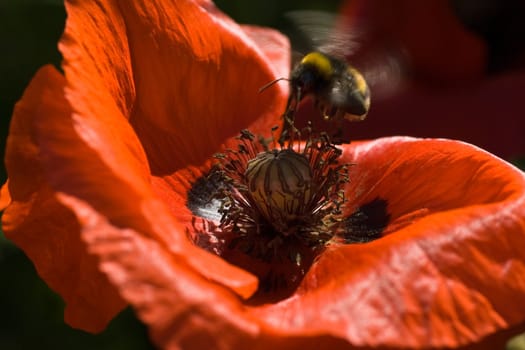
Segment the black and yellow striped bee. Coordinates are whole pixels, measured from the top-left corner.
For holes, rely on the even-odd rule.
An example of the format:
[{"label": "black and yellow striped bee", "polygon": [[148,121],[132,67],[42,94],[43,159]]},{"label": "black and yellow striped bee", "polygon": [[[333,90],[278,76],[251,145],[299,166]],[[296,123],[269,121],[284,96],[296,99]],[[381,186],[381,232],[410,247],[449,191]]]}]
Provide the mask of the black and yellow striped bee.
[{"label": "black and yellow striped bee", "polygon": [[305,55],[299,63],[293,68],[289,80],[291,89],[284,117],[283,134],[286,138],[286,133],[293,127],[294,115],[300,101],[307,96],[311,95],[315,106],[325,120],[332,120],[340,125],[344,120],[353,121],[360,121],[366,118],[370,105],[370,91],[368,85],[363,76],[359,71],[342,60],[321,52],[315,51]]},{"label": "black and yellow striped bee", "polygon": [[[356,34],[354,28],[346,28],[342,31],[333,31],[333,25],[335,17],[331,14],[315,11],[298,11],[287,15],[293,22],[300,27],[302,33],[306,34],[310,40],[313,50],[302,57],[293,67],[289,78],[280,78],[273,81],[261,88],[261,91],[281,80],[288,80],[290,85],[290,93],[283,117],[283,126],[280,140],[281,142],[289,138],[291,133],[298,132],[294,125],[296,112],[301,101],[308,96],[312,98],[314,104],[320,115],[324,120],[332,123],[336,130],[335,134],[330,135],[334,143],[348,142],[342,138],[342,129],[344,121],[363,121],[369,112],[371,95],[368,80],[371,74],[364,75],[357,69],[348,63],[345,58],[355,44],[354,38]],[[391,79],[393,70],[387,74]],[[372,73],[377,75],[377,67],[373,67],[376,71]],[[382,67],[381,75],[386,72]]]}]

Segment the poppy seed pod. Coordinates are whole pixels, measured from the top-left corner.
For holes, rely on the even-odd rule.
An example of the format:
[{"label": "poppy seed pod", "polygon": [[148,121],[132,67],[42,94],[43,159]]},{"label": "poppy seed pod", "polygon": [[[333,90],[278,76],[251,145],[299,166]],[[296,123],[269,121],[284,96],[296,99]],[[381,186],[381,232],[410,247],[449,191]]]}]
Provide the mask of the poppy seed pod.
[{"label": "poppy seed pod", "polygon": [[249,161],[245,174],[249,192],[261,212],[270,223],[281,226],[283,222],[292,221],[305,212],[305,207],[312,195],[312,172],[307,158],[302,155],[291,150],[286,149],[281,151],[265,152],[261,153],[255,158]]}]

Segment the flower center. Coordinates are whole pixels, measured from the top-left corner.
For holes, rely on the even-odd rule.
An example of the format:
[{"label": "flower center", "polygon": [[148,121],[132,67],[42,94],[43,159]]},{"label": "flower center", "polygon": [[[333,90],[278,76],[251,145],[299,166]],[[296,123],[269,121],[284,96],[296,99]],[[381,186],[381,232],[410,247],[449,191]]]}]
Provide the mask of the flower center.
[{"label": "flower center", "polygon": [[295,223],[300,220],[307,214],[313,195],[312,171],[308,160],[305,156],[290,149],[260,152],[255,158],[248,161],[245,178],[247,184],[249,197],[265,220],[272,225],[275,230],[286,236],[290,234],[297,227]]},{"label": "flower center", "polygon": [[249,131],[243,131],[239,137],[239,144],[237,150],[228,150],[223,154],[217,155],[219,162],[207,177],[220,183],[213,194],[213,200],[220,203],[220,220],[216,221],[203,219],[203,226],[194,225],[194,240],[199,246],[214,252],[234,264],[239,265],[260,277],[261,291],[292,290],[297,286],[315,258],[324,248],[343,228],[341,208],[345,202],[343,188],[348,179],[348,166],[337,161],[342,152],[325,137],[308,137],[304,143],[293,139],[286,145],[255,138]]}]

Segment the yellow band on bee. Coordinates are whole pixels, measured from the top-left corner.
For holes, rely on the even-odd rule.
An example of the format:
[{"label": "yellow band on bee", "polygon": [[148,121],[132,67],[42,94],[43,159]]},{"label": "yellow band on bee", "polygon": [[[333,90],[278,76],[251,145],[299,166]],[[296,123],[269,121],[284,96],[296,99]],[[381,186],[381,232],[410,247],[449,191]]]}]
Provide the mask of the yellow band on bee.
[{"label": "yellow band on bee", "polygon": [[332,65],[330,61],[326,56],[321,53],[317,52],[313,52],[304,56],[300,64],[308,64],[316,67],[319,72],[325,77],[323,78],[329,79],[333,73],[333,69]]},{"label": "yellow band on bee", "polygon": [[350,72],[354,79],[354,81],[358,90],[363,94],[365,94],[365,93],[368,88],[367,84],[364,78],[360,72],[355,69],[351,67],[348,67],[348,71]]}]

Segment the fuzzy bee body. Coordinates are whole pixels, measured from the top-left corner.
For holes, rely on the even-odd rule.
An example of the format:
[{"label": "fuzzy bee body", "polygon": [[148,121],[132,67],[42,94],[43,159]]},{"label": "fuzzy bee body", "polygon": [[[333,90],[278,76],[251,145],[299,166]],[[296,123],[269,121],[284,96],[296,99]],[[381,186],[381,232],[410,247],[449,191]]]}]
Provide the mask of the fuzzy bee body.
[{"label": "fuzzy bee body", "polygon": [[[316,107],[325,120],[333,120],[338,127],[338,133],[341,133],[342,120],[355,121],[360,121],[366,118],[370,105],[370,91],[364,77],[354,68],[342,60],[318,51],[306,54],[302,59],[293,69],[289,79],[291,91],[284,115],[284,124],[281,140],[285,140],[294,129],[295,113],[299,104],[304,97],[311,96]],[[336,134],[333,141],[337,141],[340,135]]]},{"label": "fuzzy bee body", "polygon": [[291,91],[288,108],[296,105],[303,98],[309,95],[313,97],[315,105],[320,111],[325,119],[342,118],[352,121],[359,121],[365,119],[370,105],[370,92],[367,83],[361,74],[355,69],[342,60],[320,52],[310,52],[293,68],[290,79]]},{"label": "fuzzy bee body", "polygon": [[[290,93],[283,116],[283,124],[279,141],[284,142],[300,131],[295,127],[295,118],[300,102],[307,97],[311,98],[315,107],[319,112],[319,116],[311,115],[308,125],[316,125],[316,130],[311,129],[307,132],[325,133],[335,143],[349,142],[343,136],[343,127],[345,122],[361,121],[366,118],[370,107],[370,85],[374,91],[374,98],[387,96],[396,90],[402,80],[403,70],[403,57],[402,53],[385,50],[362,56],[356,56],[360,36],[367,31],[367,27],[362,27],[349,20],[342,21],[333,14],[319,11],[294,11],[285,15],[298,31],[290,33],[290,37],[295,47],[295,52],[309,52],[297,61],[287,78],[283,77],[274,80],[261,87],[260,92],[282,80],[290,81]],[[346,61],[348,56],[360,67],[358,70]],[[324,119],[328,123],[317,123],[317,119]],[[335,22],[339,24],[334,28]]]}]

